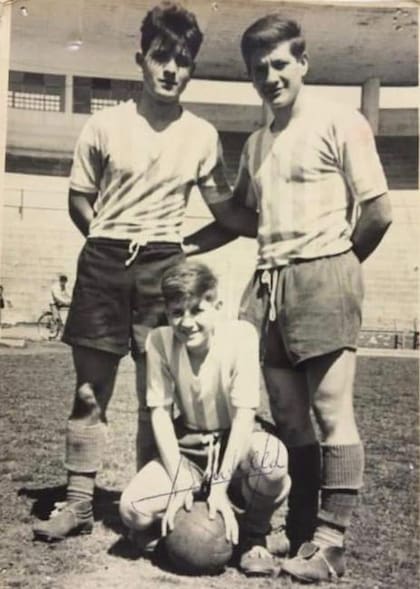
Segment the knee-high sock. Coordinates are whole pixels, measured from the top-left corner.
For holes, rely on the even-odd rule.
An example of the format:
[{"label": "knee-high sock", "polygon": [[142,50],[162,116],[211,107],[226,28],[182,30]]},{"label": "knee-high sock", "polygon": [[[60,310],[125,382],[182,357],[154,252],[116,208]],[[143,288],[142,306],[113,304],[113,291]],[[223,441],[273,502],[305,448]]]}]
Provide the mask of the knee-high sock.
[{"label": "knee-high sock", "polygon": [[312,538],[316,526],[319,498],[321,467],[321,457],[319,444],[311,444],[299,447],[289,447],[289,471],[292,481],[291,491],[289,497],[289,507],[287,519],[287,533],[291,543],[291,554],[295,553],[302,543]]},{"label": "knee-high sock", "polygon": [[92,500],[93,496],[96,472],[101,467],[103,451],[106,437],[106,426],[102,422],[92,425],[84,425],[80,420],[69,420],[66,435],[66,454],[65,465],[68,470],[67,500],[71,501]]},{"label": "knee-high sock", "polygon": [[318,516],[318,522],[313,541],[319,545],[342,545],[344,540],[344,533],[350,523],[352,514],[358,503],[358,492],[363,483],[364,455],[362,443],[352,445],[322,446],[322,455],[323,461],[321,495],[321,506]]}]

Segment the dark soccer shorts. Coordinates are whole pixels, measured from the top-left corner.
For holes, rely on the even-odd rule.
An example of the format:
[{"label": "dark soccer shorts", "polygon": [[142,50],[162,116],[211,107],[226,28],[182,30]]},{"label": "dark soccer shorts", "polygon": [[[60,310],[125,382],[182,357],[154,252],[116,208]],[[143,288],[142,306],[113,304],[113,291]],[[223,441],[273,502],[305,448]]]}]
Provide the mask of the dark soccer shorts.
[{"label": "dark soccer shorts", "polygon": [[254,323],[260,334],[261,348],[261,359],[265,365],[280,368],[292,368],[309,359],[344,349],[356,349],[361,324],[362,304],[364,292],[361,265],[352,249],[339,255],[296,262],[279,268],[257,271],[242,298],[240,313],[240,318]]},{"label": "dark soccer shorts", "polygon": [[167,323],[160,285],[161,278],[166,269],[183,260],[185,256],[179,243],[151,242],[140,248],[136,257],[127,266],[129,241],[100,238],[91,238],[86,241],[78,260],[77,276],[63,337],[63,341],[73,346],[87,347],[105,351],[121,356],[127,354],[130,349],[134,356],[144,352],[146,337],[151,329]]}]

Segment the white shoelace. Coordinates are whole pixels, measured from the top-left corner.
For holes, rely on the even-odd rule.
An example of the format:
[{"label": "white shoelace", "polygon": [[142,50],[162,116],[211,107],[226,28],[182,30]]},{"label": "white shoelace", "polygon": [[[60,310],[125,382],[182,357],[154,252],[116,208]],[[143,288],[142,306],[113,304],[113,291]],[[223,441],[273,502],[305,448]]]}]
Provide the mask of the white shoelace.
[{"label": "white shoelace", "polygon": [[212,434],[208,434],[208,440],[209,444],[207,452],[207,462],[205,471],[203,477],[203,481],[212,481],[214,475],[217,471],[219,461],[221,445],[221,439],[215,439],[215,436]]}]

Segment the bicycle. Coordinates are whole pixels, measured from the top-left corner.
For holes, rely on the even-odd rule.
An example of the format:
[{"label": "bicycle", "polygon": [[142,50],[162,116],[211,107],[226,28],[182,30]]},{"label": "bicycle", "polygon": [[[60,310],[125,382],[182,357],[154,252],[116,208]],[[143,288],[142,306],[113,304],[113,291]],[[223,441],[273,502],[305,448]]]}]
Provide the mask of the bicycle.
[{"label": "bicycle", "polygon": [[64,325],[62,318],[61,319],[60,309],[56,306],[56,312],[53,312],[51,309],[43,312],[37,321],[38,334],[41,340],[51,341],[57,339],[62,332]]}]

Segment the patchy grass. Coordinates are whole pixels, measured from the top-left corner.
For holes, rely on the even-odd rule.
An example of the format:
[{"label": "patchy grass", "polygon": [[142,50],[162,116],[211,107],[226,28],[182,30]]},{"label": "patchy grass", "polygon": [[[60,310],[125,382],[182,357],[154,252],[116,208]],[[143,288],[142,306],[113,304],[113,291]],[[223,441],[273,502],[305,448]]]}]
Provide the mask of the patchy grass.
[{"label": "patchy grass", "polygon": [[[121,366],[115,394],[109,409],[109,445],[104,468],[98,479],[95,515],[97,522],[92,536],[71,538],[61,544],[49,545],[32,541],[31,526],[36,517],[45,518],[54,502],[63,498],[65,481],[62,460],[66,419],[72,403],[74,378],[69,350],[59,344],[30,347],[24,350],[3,350],[0,354],[0,490],[1,494],[0,517],[2,532],[0,539],[0,586],[5,588],[116,589],[191,587],[205,589],[297,587],[288,579],[247,579],[231,568],[219,577],[194,578],[177,576],[138,556],[120,536],[121,529],[117,510],[120,491],[134,473],[134,445],[136,422],[136,403],[131,360],[124,360]],[[356,401],[360,427],[366,446],[367,461],[365,490],[348,538],[348,572],[339,585],[354,589],[410,589],[418,586],[417,490],[418,482],[417,443],[418,439],[417,414],[418,367],[415,359],[361,358],[358,362]]]}]

